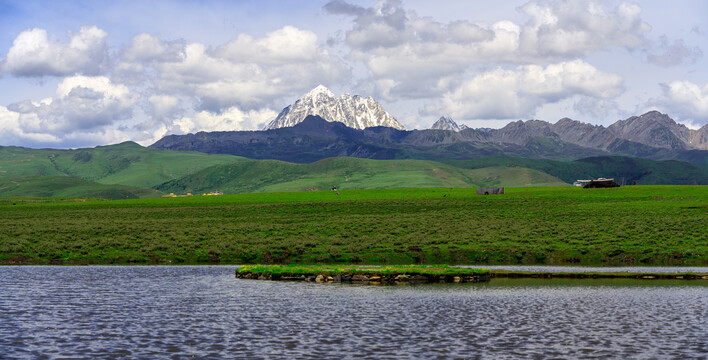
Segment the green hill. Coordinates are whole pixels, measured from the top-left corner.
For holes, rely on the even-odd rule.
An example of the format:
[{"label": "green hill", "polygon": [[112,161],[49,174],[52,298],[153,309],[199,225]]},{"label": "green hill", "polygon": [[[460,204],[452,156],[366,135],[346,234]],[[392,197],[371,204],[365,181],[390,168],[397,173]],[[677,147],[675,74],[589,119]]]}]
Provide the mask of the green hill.
[{"label": "green hill", "polygon": [[668,184],[699,185],[708,183],[708,168],[677,161],[661,161],[615,156],[602,156],[570,161],[502,157],[490,157],[442,162],[426,160],[378,160],[347,157],[330,158],[307,164],[299,164],[273,160],[252,160],[230,155],[212,155],[196,152],[178,151],[147,148],[131,142],[121,144],[73,150],[35,149],[15,147],[0,147],[0,184],[0,196],[76,196],[109,198],[113,199],[158,196],[160,191],[179,194],[219,191],[226,193],[269,192],[325,190],[335,186],[340,189],[507,187],[565,186],[576,180],[602,177],[613,178],[621,184],[631,184],[634,179],[640,185]]},{"label": "green hill", "polygon": [[538,170],[520,167],[508,167],[494,166],[470,170],[468,173],[473,180],[473,184],[482,187],[553,187],[568,186],[569,184],[556,177],[550,175]]},{"label": "green hill", "polygon": [[457,167],[469,169],[479,169],[494,166],[508,167],[512,168],[518,167],[534,169],[558,178],[567,183],[571,183],[578,179],[589,179],[601,177],[612,178],[620,184],[632,184],[633,180],[642,185],[704,185],[708,184],[708,168],[678,161],[657,161],[637,158],[614,156],[600,156],[587,158],[574,161],[565,161],[500,157],[489,157],[474,159],[447,161],[446,163]]},{"label": "green hill", "polygon": [[104,184],[117,184],[138,187],[149,188],[167,181],[180,178],[211,166],[244,160],[244,158],[231,155],[212,155],[195,152],[184,152],[156,149],[143,147],[133,142],[127,142],[119,144],[92,148],[69,150],[41,149],[32,149],[16,147],[0,147],[0,175],[27,176],[69,176]]},{"label": "green hill", "polygon": [[5,197],[71,197],[92,198],[115,199],[132,199],[154,197],[159,197],[162,193],[156,190],[119,185],[106,185],[66,176],[46,176],[22,177],[0,176],[0,196]]},{"label": "green hill", "polygon": [[255,160],[211,167],[178,180],[170,181],[155,188],[165,192],[183,193],[187,192],[200,193],[218,190],[227,193],[325,190],[335,186],[340,189],[430,188],[439,187],[500,186],[563,186],[569,184],[537,170],[520,168],[493,167],[471,170],[458,168],[437,162],[421,160],[377,160],[353,158],[330,158],[309,164],[296,164],[272,160]]}]

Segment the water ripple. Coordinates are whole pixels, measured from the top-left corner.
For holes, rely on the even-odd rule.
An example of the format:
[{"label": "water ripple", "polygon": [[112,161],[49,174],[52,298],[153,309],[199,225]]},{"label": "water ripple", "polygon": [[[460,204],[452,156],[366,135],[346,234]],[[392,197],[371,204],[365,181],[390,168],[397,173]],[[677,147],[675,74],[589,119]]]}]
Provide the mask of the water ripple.
[{"label": "water ripple", "polygon": [[232,267],[203,267],[0,267],[0,359],[98,359],[211,358],[300,359],[324,358],[359,359],[615,358],[622,359],[671,358],[705,358],[708,353],[707,327],[708,287],[703,281],[684,281],[496,279],[488,284],[445,284],[402,286],[368,286],[235,280]]}]

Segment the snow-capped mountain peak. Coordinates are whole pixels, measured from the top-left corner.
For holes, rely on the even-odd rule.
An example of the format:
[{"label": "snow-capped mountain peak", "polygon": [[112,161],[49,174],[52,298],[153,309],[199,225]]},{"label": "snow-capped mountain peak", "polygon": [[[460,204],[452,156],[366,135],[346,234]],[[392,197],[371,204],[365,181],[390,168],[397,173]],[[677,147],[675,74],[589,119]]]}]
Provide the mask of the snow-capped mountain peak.
[{"label": "snow-capped mountain peak", "polygon": [[458,132],[467,128],[467,126],[463,125],[460,126],[449,117],[442,116],[432,125],[430,129],[441,130],[449,130],[453,131]]},{"label": "snow-capped mountain peak", "polygon": [[267,125],[266,129],[272,129],[286,127],[291,127],[301,122],[309,115],[317,115],[331,122],[340,122],[352,128],[359,129],[378,126],[385,126],[403,130],[404,128],[394,117],[384,110],[382,106],[371,97],[364,98],[358,95],[343,94],[338,98],[326,87],[319,85],[292,104],[283,109],[276,119]]},{"label": "snow-capped mountain peak", "polygon": [[335,96],[328,88],[320,84],[316,87],[303,96],[303,98],[306,97],[316,97],[320,95],[321,94],[325,96],[334,98]]}]

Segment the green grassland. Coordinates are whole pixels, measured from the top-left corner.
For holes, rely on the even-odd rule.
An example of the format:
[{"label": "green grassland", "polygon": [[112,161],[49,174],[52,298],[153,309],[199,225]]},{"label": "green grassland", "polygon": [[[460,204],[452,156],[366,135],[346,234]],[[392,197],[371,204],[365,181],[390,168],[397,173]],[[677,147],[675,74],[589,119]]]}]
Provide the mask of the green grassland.
[{"label": "green grassland", "polygon": [[0,175],[19,176],[68,176],[103,184],[116,184],[135,187],[149,188],[191,174],[208,167],[220,164],[226,164],[244,160],[244,158],[230,155],[212,155],[195,152],[184,152],[147,148],[132,142],[127,142],[119,144],[85,149],[66,150],[48,149],[32,149],[16,147],[0,147]]},{"label": "green grassland", "polygon": [[508,188],[505,195],[480,196],[468,188],[365,190],[340,190],[340,196],[331,191],[247,194],[222,196],[74,202],[15,198],[0,200],[0,263],[94,263],[107,264],[144,263],[313,264],[318,263],[413,264],[560,264],[605,265],[708,265],[708,188],[704,186],[626,186],[612,189],[584,189],[573,187],[541,188]]},{"label": "green grassland", "polygon": [[184,193],[203,193],[217,189],[225,193],[268,192],[307,191],[328,189],[335,185],[340,190],[359,189],[421,188],[485,186],[566,186],[569,185],[554,177],[533,169],[504,167],[489,167],[481,169],[462,169],[436,162],[420,160],[377,160],[353,158],[329,158],[309,164],[296,164],[273,160],[250,160],[227,165],[214,166],[177,180],[171,181],[156,187],[163,192]]},{"label": "green grassland", "polygon": [[162,195],[158,190],[120,185],[109,185],[96,183],[73,177],[63,176],[38,176],[22,177],[0,176],[0,192],[3,196],[42,197],[83,197],[110,199],[133,199],[151,197],[156,197]]},{"label": "green grassland", "polygon": [[[577,179],[612,177],[618,182],[630,185],[634,179],[641,185],[668,184],[696,185],[708,183],[708,168],[675,161],[656,161],[623,157],[604,156],[571,161],[494,157],[440,162],[425,160],[378,160],[354,158],[330,158],[307,164],[298,164],[272,160],[249,160],[238,156],[209,154],[146,148],[131,142],[75,150],[33,149],[14,147],[0,147],[0,185],[0,196],[56,196],[95,197],[114,199],[157,197],[165,193],[185,194],[190,192],[196,194],[217,191],[229,194],[256,192],[282,192],[324,190],[334,186],[341,190],[364,189],[566,186]],[[441,154],[440,161],[446,160]]]}]

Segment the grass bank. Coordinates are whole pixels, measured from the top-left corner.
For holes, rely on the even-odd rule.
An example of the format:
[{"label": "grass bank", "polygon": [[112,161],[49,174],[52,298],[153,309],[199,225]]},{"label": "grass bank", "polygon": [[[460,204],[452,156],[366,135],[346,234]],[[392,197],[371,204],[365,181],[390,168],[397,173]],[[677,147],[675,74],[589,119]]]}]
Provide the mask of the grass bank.
[{"label": "grass bank", "polygon": [[268,280],[291,280],[327,282],[342,282],[341,277],[348,277],[346,281],[357,280],[356,275],[362,275],[367,278],[359,277],[360,281],[368,281],[372,278],[380,282],[392,282],[407,281],[418,276],[417,280],[422,280],[426,282],[462,282],[466,279],[473,281],[484,281],[494,278],[538,278],[549,279],[553,278],[576,279],[673,279],[696,280],[708,280],[708,273],[675,273],[623,272],[538,272],[482,269],[476,268],[453,267],[445,265],[404,265],[382,266],[327,265],[262,265],[246,265],[238,267],[235,271],[237,278]]},{"label": "grass bank", "polygon": [[167,198],[114,201],[59,199],[0,199],[0,264],[152,264],[156,263],[189,264],[225,263],[230,264],[308,264],[325,263],[348,264],[499,264],[660,265],[708,265],[708,189],[704,186],[627,186],[613,189],[548,188],[508,188],[504,196],[478,196],[473,189],[425,189],[359,190],[310,192],[249,194],[209,197]]}]

